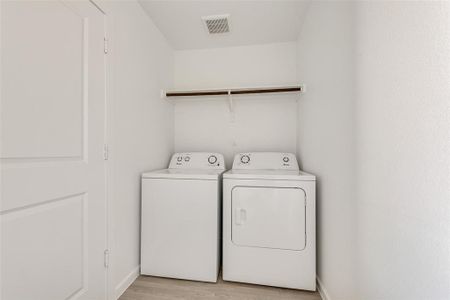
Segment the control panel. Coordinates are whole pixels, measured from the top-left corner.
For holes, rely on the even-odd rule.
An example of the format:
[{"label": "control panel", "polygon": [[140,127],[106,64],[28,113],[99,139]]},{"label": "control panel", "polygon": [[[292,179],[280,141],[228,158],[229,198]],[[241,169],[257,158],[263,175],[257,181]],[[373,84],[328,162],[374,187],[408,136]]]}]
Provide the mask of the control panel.
[{"label": "control panel", "polygon": [[182,169],[180,168],[189,169],[225,169],[224,159],[223,155],[218,153],[196,152],[191,152],[189,153],[175,153],[172,157],[169,165],[169,169]]},{"label": "control panel", "polygon": [[300,170],[295,155],[291,153],[267,152],[250,152],[248,153],[240,153],[235,155],[233,165],[233,169],[238,169],[271,170]]}]

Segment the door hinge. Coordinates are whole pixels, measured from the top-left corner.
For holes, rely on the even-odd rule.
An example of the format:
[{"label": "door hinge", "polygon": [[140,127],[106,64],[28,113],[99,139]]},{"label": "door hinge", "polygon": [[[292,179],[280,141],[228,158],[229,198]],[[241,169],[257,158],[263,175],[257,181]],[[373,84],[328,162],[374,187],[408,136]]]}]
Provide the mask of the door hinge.
[{"label": "door hinge", "polygon": [[104,251],[104,267],[107,268],[109,267],[109,251],[110,250],[106,249]]},{"label": "door hinge", "polygon": [[108,52],[108,40],[105,36],[104,38],[104,53],[107,54]]},{"label": "door hinge", "polygon": [[109,149],[108,144],[104,144],[103,154],[104,158],[104,160],[108,160],[109,158]]}]

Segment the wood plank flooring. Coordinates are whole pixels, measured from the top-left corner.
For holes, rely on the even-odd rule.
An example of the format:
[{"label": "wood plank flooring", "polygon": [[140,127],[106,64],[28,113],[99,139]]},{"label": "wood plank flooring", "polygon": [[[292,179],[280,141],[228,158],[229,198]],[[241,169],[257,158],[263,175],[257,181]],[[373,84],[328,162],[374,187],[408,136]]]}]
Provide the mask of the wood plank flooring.
[{"label": "wood plank flooring", "polygon": [[124,293],[118,300],[176,300],[180,299],[187,300],[205,300],[209,299],[232,300],[314,300],[321,300],[319,293],[280,288],[270,287],[248,284],[225,282],[220,278],[217,284],[200,282],[146,276],[140,276]]}]

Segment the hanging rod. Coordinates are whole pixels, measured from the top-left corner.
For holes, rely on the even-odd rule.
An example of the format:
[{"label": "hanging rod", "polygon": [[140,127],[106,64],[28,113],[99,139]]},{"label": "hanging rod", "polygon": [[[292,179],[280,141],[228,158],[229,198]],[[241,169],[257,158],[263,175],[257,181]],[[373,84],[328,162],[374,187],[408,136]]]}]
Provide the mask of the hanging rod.
[{"label": "hanging rod", "polygon": [[208,90],[181,91],[174,91],[166,92],[165,95],[167,97],[185,97],[204,96],[235,95],[253,94],[276,93],[303,92],[303,86],[300,85],[298,86],[279,87],[257,88],[238,89]]}]

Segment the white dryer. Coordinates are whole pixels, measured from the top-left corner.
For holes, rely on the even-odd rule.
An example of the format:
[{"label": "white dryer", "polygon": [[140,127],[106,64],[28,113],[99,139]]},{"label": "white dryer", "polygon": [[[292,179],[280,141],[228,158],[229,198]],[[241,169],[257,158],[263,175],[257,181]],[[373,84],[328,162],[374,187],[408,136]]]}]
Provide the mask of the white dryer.
[{"label": "white dryer", "polygon": [[225,171],[223,155],[216,153],[177,153],[172,156],[169,168],[142,174],[142,211],[141,234],[141,274],[201,281],[216,282],[219,270],[219,264],[221,216],[221,174]]},{"label": "white dryer", "polygon": [[299,171],[298,163],[294,155],[289,153],[271,153],[256,152],[237,154],[234,159],[233,169],[223,174],[223,279],[226,280],[306,290],[316,290],[316,249],[315,226],[315,176]]}]

